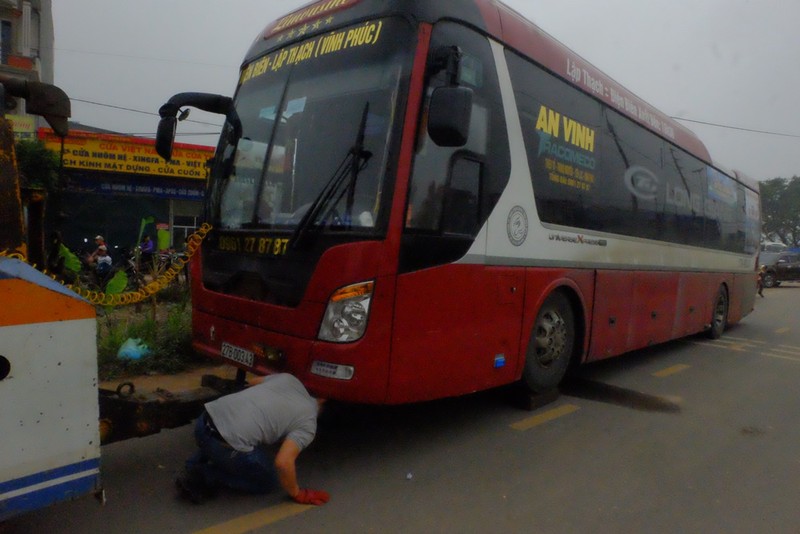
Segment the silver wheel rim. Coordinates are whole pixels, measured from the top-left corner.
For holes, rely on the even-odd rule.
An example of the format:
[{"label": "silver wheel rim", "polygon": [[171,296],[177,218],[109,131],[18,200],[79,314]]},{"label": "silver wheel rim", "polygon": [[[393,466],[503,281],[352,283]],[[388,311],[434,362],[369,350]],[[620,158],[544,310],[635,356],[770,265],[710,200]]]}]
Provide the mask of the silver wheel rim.
[{"label": "silver wheel rim", "polygon": [[568,330],[567,325],[562,316],[556,310],[549,310],[543,314],[536,326],[536,336],[535,334],[536,346],[535,352],[537,364],[545,368],[549,367],[563,355],[566,347],[568,336]]},{"label": "silver wheel rim", "polygon": [[719,326],[723,324],[725,320],[726,304],[724,296],[720,295],[717,302],[715,309],[715,313],[714,318],[715,322],[715,326]]}]

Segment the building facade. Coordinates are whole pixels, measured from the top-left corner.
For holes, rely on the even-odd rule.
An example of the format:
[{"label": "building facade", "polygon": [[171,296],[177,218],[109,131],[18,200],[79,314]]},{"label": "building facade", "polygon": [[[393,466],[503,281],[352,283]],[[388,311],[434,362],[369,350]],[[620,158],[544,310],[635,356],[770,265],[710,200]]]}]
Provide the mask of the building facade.
[{"label": "building facade", "polygon": [[[112,257],[120,258],[122,249],[131,249],[143,233],[150,235],[160,248],[182,250],[185,240],[201,223],[208,159],[213,156],[214,148],[183,144],[176,145],[173,161],[166,163],[155,153],[153,140],[124,136],[70,122],[70,133],[63,143],[47,126],[42,117],[26,115],[24,103],[18,102],[16,108],[6,112],[5,117],[12,122],[15,138],[19,140],[40,140],[62,158],[60,182],[63,188],[57,199],[33,201],[30,193],[25,191],[24,208],[27,217],[29,248],[37,262],[42,263],[41,253],[51,231],[58,230],[69,247],[77,251],[93,248],[95,235],[103,235],[112,247]],[[54,84],[54,26],[51,0],[0,0],[0,74],[29,81]]]},{"label": "building facade", "polygon": [[[36,81],[53,84],[54,79],[54,29],[51,5],[51,0],[0,0],[0,74],[30,81]],[[43,119],[25,114],[24,105],[17,104],[17,108],[6,113],[6,118],[12,121],[16,138],[21,139],[35,139],[38,126],[43,126]]]},{"label": "building facade", "polygon": [[202,224],[202,213],[209,159],[214,155],[214,147],[177,143],[170,162],[165,162],[155,151],[154,140],[99,132],[81,131],[73,127],[64,141],[47,128],[39,128],[38,135],[48,149],[60,155],[62,163],[62,183],[64,187],[59,225],[65,244],[74,250],[80,251],[93,248],[94,235],[102,235],[118,256],[136,245],[142,234],[148,234],[157,244],[159,249],[183,250],[187,236]]}]

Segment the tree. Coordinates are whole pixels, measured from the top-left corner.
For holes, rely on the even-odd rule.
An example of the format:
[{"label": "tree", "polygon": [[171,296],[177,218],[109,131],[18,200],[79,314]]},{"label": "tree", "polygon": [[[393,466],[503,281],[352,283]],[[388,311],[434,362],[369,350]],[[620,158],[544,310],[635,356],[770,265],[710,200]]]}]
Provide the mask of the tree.
[{"label": "tree", "polygon": [[796,176],[790,179],[778,178],[767,180],[760,183],[762,211],[762,232],[771,239],[778,240],[789,246],[800,246],[800,177]]},{"label": "tree", "polygon": [[59,155],[47,148],[41,140],[34,141],[20,141],[15,145],[19,170],[21,177],[21,185],[29,187],[42,187],[50,193],[55,193],[58,183]]}]

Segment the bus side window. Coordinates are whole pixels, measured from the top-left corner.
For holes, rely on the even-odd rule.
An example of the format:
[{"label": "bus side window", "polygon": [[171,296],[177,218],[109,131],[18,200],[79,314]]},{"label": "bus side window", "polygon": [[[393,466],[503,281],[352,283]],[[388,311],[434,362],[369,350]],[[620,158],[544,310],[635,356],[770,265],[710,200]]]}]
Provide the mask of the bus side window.
[{"label": "bus side window", "polygon": [[442,219],[442,234],[456,234],[474,237],[477,232],[480,218],[480,189],[482,164],[475,160],[456,156],[451,168],[449,184],[445,190],[444,203]]},{"label": "bus side window", "polygon": [[437,51],[458,47],[462,54],[458,78],[458,85],[471,89],[473,94],[469,134],[465,145],[461,147],[439,146],[429,137],[423,114],[409,186],[407,208],[400,257],[400,272],[409,272],[450,263],[462,258],[469,250],[509,180],[511,164],[507,128],[493,50],[487,38],[471,29],[452,22],[440,22],[435,26],[430,45],[429,76],[426,86],[426,107],[430,102],[430,97],[436,88],[449,85],[447,71],[441,69]]}]

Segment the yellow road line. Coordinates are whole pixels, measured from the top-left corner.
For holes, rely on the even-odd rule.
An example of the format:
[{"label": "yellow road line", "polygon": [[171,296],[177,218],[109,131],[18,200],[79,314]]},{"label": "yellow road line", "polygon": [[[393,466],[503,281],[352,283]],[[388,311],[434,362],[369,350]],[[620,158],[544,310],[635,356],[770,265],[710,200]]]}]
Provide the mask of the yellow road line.
[{"label": "yellow road line", "polygon": [[783,334],[788,332],[791,331],[791,328],[787,327],[783,328],[782,328],[775,330],[776,335],[777,334]]},{"label": "yellow road line", "polygon": [[573,413],[579,409],[579,407],[575,405],[568,404],[552,409],[542,413],[509,425],[514,429],[520,431],[524,431],[561,417]]},{"label": "yellow road line", "polygon": [[796,351],[800,352],[800,347],[785,345],[778,345],[783,349],[787,349]]},{"label": "yellow road line", "polygon": [[314,506],[292,503],[285,503],[274,506],[249,514],[231,520],[202,530],[197,531],[193,534],[242,534],[309,510]]},{"label": "yellow road line", "polygon": [[681,372],[691,367],[689,365],[681,364],[676,365],[654,373],[651,375],[656,377],[661,378],[667,377]]}]

